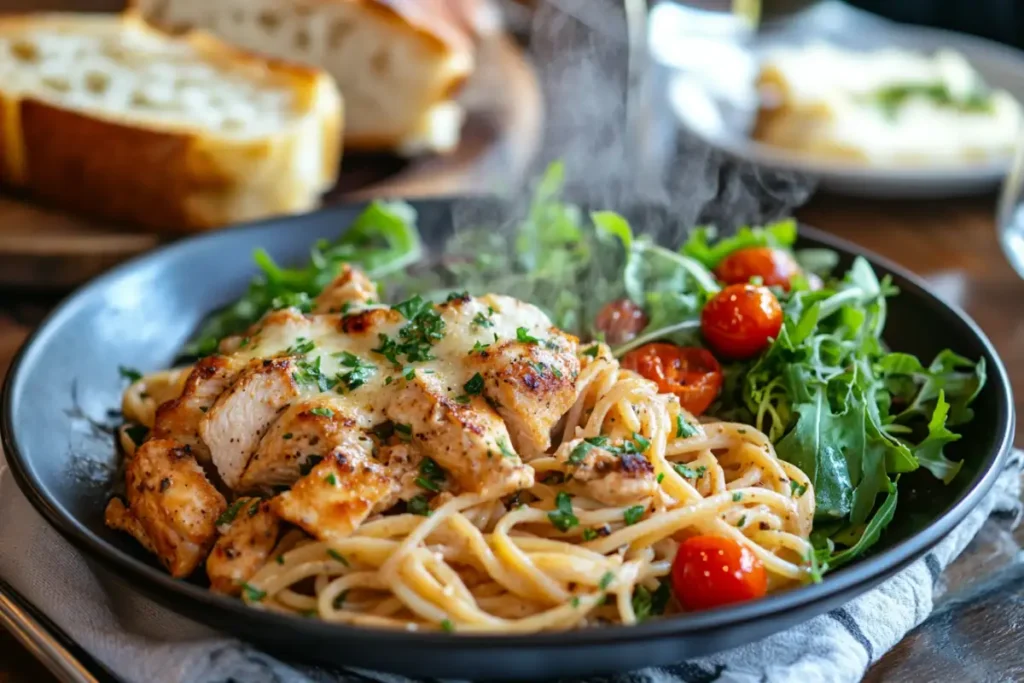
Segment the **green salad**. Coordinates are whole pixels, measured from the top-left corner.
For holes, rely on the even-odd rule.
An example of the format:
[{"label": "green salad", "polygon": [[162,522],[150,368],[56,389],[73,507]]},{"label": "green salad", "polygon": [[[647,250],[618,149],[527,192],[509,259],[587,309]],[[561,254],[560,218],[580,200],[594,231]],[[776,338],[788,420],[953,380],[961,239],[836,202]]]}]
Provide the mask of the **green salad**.
[{"label": "green salad", "polygon": [[816,504],[811,561],[817,576],[864,554],[877,541],[897,509],[900,475],[922,468],[946,484],[956,476],[962,463],[948,459],[943,449],[961,437],[954,430],[972,419],[971,404],[985,383],[985,364],[947,350],[928,360],[888,349],[883,341],[888,299],[899,293],[887,277],[880,280],[865,259],[857,257],[845,272],[837,272],[839,255],[824,249],[795,250],[797,228],[794,220],[741,229],[733,236],[717,240],[714,228],[696,228],[679,248],[668,248],[635,231],[626,219],[611,211],[586,212],[561,198],[563,168],[555,163],[539,181],[523,218],[503,231],[490,226],[460,229],[449,240],[441,257],[425,258],[413,208],[402,202],[373,202],[338,239],[317,242],[306,265],[296,268],[279,267],[262,249],[253,255],[260,271],[243,297],[207,320],[186,351],[191,355],[212,354],[223,337],[241,332],[269,310],[292,306],[309,312],[313,299],[346,263],[363,268],[389,298],[415,293],[440,301],[453,291],[508,294],[541,307],[558,326],[585,339],[604,339],[605,331],[596,323],[608,302],[626,302],[639,311],[642,324],[628,340],[607,339],[617,357],[655,340],[685,346],[707,346],[700,322],[706,305],[724,288],[715,271],[733,255],[756,246],[790,255],[798,267],[784,286],[768,286],[782,312],[781,326],[763,350],[747,358],[722,359],[723,387],[706,414],[755,426],[771,439],[779,457],[801,468],[813,481]]}]

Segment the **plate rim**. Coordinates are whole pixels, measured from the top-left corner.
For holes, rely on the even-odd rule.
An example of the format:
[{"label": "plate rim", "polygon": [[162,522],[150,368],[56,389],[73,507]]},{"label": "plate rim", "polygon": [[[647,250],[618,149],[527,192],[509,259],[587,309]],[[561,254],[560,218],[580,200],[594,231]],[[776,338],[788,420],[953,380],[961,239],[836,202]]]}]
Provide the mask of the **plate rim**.
[{"label": "plate rim", "polygon": [[[69,294],[29,335],[13,359],[4,382],[0,402],[0,432],[9,467],[20,490],[48,524],[87,556],[146,594],[153,595],[166,604],[177,597],[270,627],[287,627],[299,635],[328,636],[353,642],[370,641],[380,647],[399,646],[412,640],[421,646],[455,646],[470,649],[555,649],[627,643],[727,629],[739,629],[752,622],[803,609],[840,594],[858,595],[879,580],[919,558],[955,528],[992,488],[1013,445],[1015,410],[1007,371],[995,347],[975,322],[961,309],[930,292],[922,279],[890,260],[845,240],[802,223],[799,234],[832,249],[867,258],[871,264],[904,278],[933,307],[948,309],[978,340],[984,352],[994,361],[988,369],[989,387],[998,392],[995,445],[970,486],[942,514],[917,533],[885,551],[843,568],[819,584],[812,584],[754,601],[679,617],[652,620],[631,627],[621,625],[561,632],[554,639],[550,633],[514,634],[477,634],[371,629],[327,622],[251,608],[242,602],[175,578],[104,541],[61,506],[34,474],[32,463],[21,450],[13,414],[15,393],[26,390],[20,385],[23,371],[41,341],[58,330],[63,319],[89,298],[119,279],[179,253],[201,248],[244,232],[288,230],[293,223],[326,214],[355,212],[369,202],[345,203],[305,215],[264,220],[189,237],[158,248],[118,266]],[[451,207],[461,196],[410,200],[414,207],[433,205]]]}]

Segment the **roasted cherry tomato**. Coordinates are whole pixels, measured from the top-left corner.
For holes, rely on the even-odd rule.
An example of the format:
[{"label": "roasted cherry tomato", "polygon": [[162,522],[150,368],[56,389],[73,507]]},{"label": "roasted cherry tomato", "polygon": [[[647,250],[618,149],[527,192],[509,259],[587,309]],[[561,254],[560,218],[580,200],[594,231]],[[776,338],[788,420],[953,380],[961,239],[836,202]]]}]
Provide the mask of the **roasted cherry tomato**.
[{"label": "roasted cherry tomato", "polygon": [[732,539],[720,536],[703,535],[689,538],[680,545],[672,566],[672,585],[676,596],[685,609],[693,611],[713,608],[763,597],[767,589],[767,576],[763,565],[750,550]]},{"label": "roasted cherry tomato", "polygon": [[715,352],[722,356],[734,359],[745,359],[756,355],[768,346],[771,339],[777,338],[783,322],[783,314],[777,298],[766,287],[747,284],[734,284],[726,287],[712,298],[705,306],[701,315],[701,329],[704,338]]},{"label": "roasted cherry tomato", "polygon": [[596,318],[595,323],[597,330],[604,333],[606,342],[612,346],[623,344],[633,339],[646,327],[648,320],[641,307],[628,298],[623,298],[606,304],[599,312]]},{"label": "roasted cherry tomato", "polygon": [[622,367],[633,371],[658,384],[660,392],[676,394],[684,408],[694,415],[701,415],[716,398],[722,386],[723,377],[720,365],[713,355],[705,349],[694,347],[681,347],[666,343],[651,343],[626,353],[621,362]]},{"label": "roasted cherry tomato", "polygon": [[800,267],[788,252],[768,247],[750,247],[736,251],[724,258],[714,270],[716,276],[719,280],[728,284],[745,284],[750,282],[753,277],[760,277],[764,286],[779,286],[788,292],[792,277],[800,272]]}]

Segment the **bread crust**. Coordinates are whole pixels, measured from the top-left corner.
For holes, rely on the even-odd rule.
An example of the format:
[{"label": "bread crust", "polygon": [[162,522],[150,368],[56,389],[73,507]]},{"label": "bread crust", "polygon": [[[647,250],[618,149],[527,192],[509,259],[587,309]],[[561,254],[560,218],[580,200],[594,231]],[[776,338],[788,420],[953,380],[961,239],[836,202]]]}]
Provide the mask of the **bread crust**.
[{"label": "bread crust", "polygon": [[[282,83],[294,94],[296,116],[274,132],[238,138],[197,127],[194,122],[135,120],[121,112],[73,109],[49,98],[26,93],[19,97],[0,90],[0,181],[64,209],[166,232],[188,232],[315,208],[320,195],[336,183],[341,151],[342,103],[333,80],[323,71],[260,58],[200,32],[183,37],[205,61],[236,69],[251,69],[254,76]],[[88,32],[99,20],[81,15],[33,15],[0,20],[0,34],[17,34],[34,25]],[[131,15],[120,19],[107,17],[99,21],[116,22],[159,35]]]}]

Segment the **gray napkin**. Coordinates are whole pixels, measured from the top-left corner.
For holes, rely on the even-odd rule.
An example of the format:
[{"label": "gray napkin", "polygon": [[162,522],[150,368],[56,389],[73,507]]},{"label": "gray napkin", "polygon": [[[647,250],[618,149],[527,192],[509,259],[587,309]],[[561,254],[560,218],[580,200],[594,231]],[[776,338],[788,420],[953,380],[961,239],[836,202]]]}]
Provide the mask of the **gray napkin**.
[{"label": "gray napkin", "polygon": [[[80,554],[44,522],[19,491],[0,454],[0,575],[95,657],[127,681],[174,683],[227,683],[234,680],[255,683],[354,683],[359,682],[412,683],[403,677],[351,669],[333,671],[284,663],[173,613],[149,601],[104,574],[94,574]],[[746,646],[674,666],[594,679],[591,683],[681,683],[711,682],[760,683],[835,683],[859,681],[868,667],[931,613],[937,577],[960,554],[990,515],[996,513],[1020,515],[1022,452],[1013,452],[993,490],[941,544],[890,580],[844,606],[794,628]]]}]

